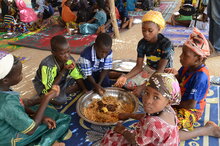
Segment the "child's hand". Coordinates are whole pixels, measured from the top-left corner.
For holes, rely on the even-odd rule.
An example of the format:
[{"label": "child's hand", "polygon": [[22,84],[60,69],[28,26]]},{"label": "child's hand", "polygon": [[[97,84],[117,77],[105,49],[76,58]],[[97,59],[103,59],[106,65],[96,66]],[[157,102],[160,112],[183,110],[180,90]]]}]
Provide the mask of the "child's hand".
[{"label": "child's hand", "polygon": [[121,120],[125,121],[126,120],[130,118],[130,113],[121,113],[118,115],[118,119]]},{"label": "child's hand", "polygon": [[178,75],[178,71],[176,69],[172,68],[168,68],[164,69],[164,72],[167,73],[171,73],[175,75]]},{"label": "child's hand", "polygon": [[125,125],[124,127],[121,122],[118,122],[114,129],[115,132],[121,134],[123,134],[126,128],[125,129]]},{"label": "child's hand", "polygon": [[140,97],[142,92],[143,91],[145,87],[145,82],[144,85],[138,86],[132,91],[132,95],[133,94],[138,97]]},{"label": "child's hand", "polygon": [[46,95],[47,97],[51,99],[57,97],[60,93],[60,89],[59,85],[53,85],[51,89]]},{"label": "child's hand", "polygon": [[73,70],[75,68],[75,64],[72,60],[68,60],[64,66],[65,69],[69,70]]},{"label": "child's hand", "polygon": [[123,76],[119,77],[114,85],[114,86],[119,87],[120,87],[124,86],[127,80],[127,78],[126,77],[122,75]]},{"label": "child's hand", "polygon": [[94,89],[94,91],[100,95],[101,96],[103,96],[105,92],[105,89],[99,85],[97,84]]},{"label": "child's hand", "polygon": [[52,119],[48,117],[44,117],[42,120],[43,123],[47,125],[49,129],[53,129],[56,128],[56,122]]}]

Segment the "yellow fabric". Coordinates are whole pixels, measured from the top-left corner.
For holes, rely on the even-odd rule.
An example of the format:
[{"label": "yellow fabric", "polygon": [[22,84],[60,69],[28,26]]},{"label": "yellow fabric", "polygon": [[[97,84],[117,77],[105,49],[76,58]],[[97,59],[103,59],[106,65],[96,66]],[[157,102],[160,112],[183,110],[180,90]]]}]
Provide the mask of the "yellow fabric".
[{"label": "yellow fabric", "polygon": [[153,11],[152,10],[148,11],[144,16],[143,15],[142,22],[150,21],[156,23],[158,26],[159,24],[159,26],[161,30],[165,28],[165,21],[161,13],[162,12],[157,11]]},{"label": "yellow fabric", "polygon": [[[192,0],[192,5],[196,5],[197,4],[197,0]],[[186,3],[185,2],[185,0],[182,0],[182,4]]]}]

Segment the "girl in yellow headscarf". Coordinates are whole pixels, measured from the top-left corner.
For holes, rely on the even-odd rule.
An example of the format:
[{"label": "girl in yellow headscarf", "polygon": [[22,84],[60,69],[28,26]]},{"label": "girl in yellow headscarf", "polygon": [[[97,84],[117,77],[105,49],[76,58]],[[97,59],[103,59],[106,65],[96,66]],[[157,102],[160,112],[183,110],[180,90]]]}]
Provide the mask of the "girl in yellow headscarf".
[{"label": "girl in yellow headscarf", "polygon": [[[161,34],[160,32],[165,26],[165,21],[161,13],[157,11],[149,11],[143,16],[142,21],[143,21],[142,25],[142,29],[143,37],[139,42],[137,48],[137,57],[136,66],[127,74],[120,77],[119,78],[115,84],[115,86],[120,87],[124,86],[126,88],[133,90],[138,86],[143,85],[141,84],[145,83],[154,72],[163,72],[165,68],[171,67],[173,62],[173,55],[174,49],[172,45],[170,40]],[[144,68],[143,69],[145,56],[146,56],[146,64]]]}]

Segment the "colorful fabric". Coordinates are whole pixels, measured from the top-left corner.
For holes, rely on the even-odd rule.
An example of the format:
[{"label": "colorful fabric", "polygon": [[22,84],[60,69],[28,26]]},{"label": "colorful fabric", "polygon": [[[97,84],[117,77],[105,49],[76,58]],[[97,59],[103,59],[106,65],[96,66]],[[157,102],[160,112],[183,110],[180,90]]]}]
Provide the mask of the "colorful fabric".
[{"label": "colorful fabric", "polygon": [[145,85],[148,86],[149,86],[153,88],[159,92],[165,97],[168,99],[169,99],[171,105],[175,105],[179,104],[181,100],[181,96],[179,84],[177,80],[173,74],[161,73],[155,73],[157,74],[152,74],[154,75],[150,77],[149,82]]},{"label": "colorful fabric", "polygon": [[119,12],[121,17],[123,17],[120,19],[128,18],[128,12],[126,8],[125,8],[123,3],[122,0],[115,0],[115,5],[117,8]]},{"label": "colorful fabric", "polygon": [[12,24],[10,23],[15,23],[15,20],[13,16],[11,15],[5,15],[4,18],[4,24],[7,25]]},{"label": "colorful fabric", "polygon": [[[63,114],[59,113],[55,110],[53,109],[47,108],[45,112],[45,115],[52,118],[52,119],[56,121],[56,128],[52,130],[48,129],[47,125],[41,124],[39,125],[35,132],[31,135],[27,135],[28,132],[32,130],[35,126],[35,122],[25,113],[25,110],[22,104],[19,93],[11,91],[0,91],[0,108],[1,112],[0,117],[0,125],[1,123],[0,132],[0,145],[12,145],[23,146],[32,143],[32,145],[51,145],[57,140],[65,136],[66,133],[69,127],[70,120],[71,120],[70,116]],[[37,110],[38,106],[34,109]]]},{"label": "colorful fabric", "polygon": [[[179,138],[178,129],[177,125],[171,125],[166,122],[159,117],[157,116],[144,116],[139,122],[134,125],[135,129],[130,131],[131,133],[135,133],[135,138],[137,145],[143,146],[146,145],[167,145],[178,146],[179,144]],[[109,130],[104,136],[104,137],[101,142],[101,146],[106,146],[119,145],[128,146],[130,145],[124,137],[123,135],[116,133],[112,130]]]},{"label": "colorful fabric", "polygon": [[201,117],[205,107],[206,103],[206,99],[208,92],[210,84],[209,73],[209,72],[206,66],[205,65],[201,65],[193,72],[188,72],[188,69],[183,67],[182,66],[178,72],[179,76],[178,78],[180,85],[182,97],[181,101],[186,101],[191,99],[196,101],[196,105],[195,109],[199,110],[198,111],[199,118]]},{"label": "colorful fabric", "polygon": [[145,65],[145,66],[142,71],[133,77],[128,79],[126,82],[127,83],[123,86],[127,89],[133,90],[138,86],[142,85],[147,81],[148,81],[150,77],[156,70],[151,69],[148,65]]},{"label": "colorful fabric", "polygon": [[167,59],[168,61],[166,68],[172,67],[173,65],[173,57],[174,49],[170,40],[162,35],[163,34],[159,34],[158,37],[158,39],[156,43],[153,43],[153,44],[145,40],[144,38],[140,40],[138,44],[137,51],[138,57],[143,58],[146,56],[147,59],[146,62],[148,66],[155,70],[157,70],[159,62],[162,59]]},{"label": "colorful fabric", "polygon": [[93,72],[95,72],[103,70],[108,70],[112,69],[112,51],[110,51],[106,57],[101,59],[98,59],[96,55],[96,51],[95,50],[94,45],[87,47],[80,55],[80,57],[77,62],[78,66],[79,65],[82,72],[85,77],[90,76],[91,76]]},{"label": "colorful fabric", "polygon": [[75,22],[77,18],[75,14],[73,13],[69,7],[65,5],[65,2],[68,0],[63,0],[62,3],[62,18],[64,22]]},{"label": "colorful fabric", "polygon": [[[40,95],[47,93],[51,88],[55,79],[61,70],[56,60],[53,55],[49,55],[44,59],[42,60],[36,73],[36,75],[33,81],[34,85],[35,88],[39,96]],[[60,101],[66,101],[67,96],[66,93],[66,88],[71,85],[69,84],[74,84],[74,80],[80,79],[84,78],[83,77],[77,67],[74,68],[74,69],[66,73],[62,78],[59,84],[60,88],[62,89],[59,96],[53,100]],[[71,57],[70,58],[71,60],[75,60]],[[73,80],[71,80],[72,78]]]},{"label": "colorful fabric", "polygon": [[165,28],[165,24],[166,24],[164,19],[161,13],[162,12],[157,11],[153,11],[152,10],[148,11],[144,16],[143,15],[142,22],[150,21],[155,23],[159,26],[161,30]]},{"label": "colorful fabric", "polygon": [[206,39],[202,33],[196,28],[194,28],[192,33],[189,37],[188,40],[183,44],[185,45],[192,50],[197,54],[205,58],[209,56],[210,54],[210,50],[209,45]]},{"label": "colorful fabric", "polygon": [[95,21],[94,23],[85,23],[79,26],[80,33],[83,34],[95,34],[98,28],[99,27],[105,24],[107,20],[107,16],[105,12],[103,10],[99,10],[101,11],[96,12],[95,17],[94,15]]},{"label": "colorful fabric", "polygon": [[0,74],[0,80],[4,78],[8,75],[12,68],[14,63],[14,58],[12,54],[9,54],[3,51],[0,51],[0,69],[1,67]]},{"label": "colorful fabric", "polygon": [[33,9],[27,7],[23,0],[15,0],[16,5],[19,11],[20,19],[20,21],[27,23],[28,23],[32,22],[37,21],[38,17],[37,19],[37,14],[35,13]]},{"label": "colorful fabric", "polygon": [[198,121],[202,114],[202,113],[195,109],[192,109],[188,110],[183,108],[179,109],[174,109],[175,111],[179,122],[178,123],[178,128],[181,129],[186,129],[192,131],[194,128],[194,124]]},{"label": "colorful fabric", "polygon": [[187,20],[191,21],[192,20],[192,16],[188,16],[180,15],[176,17],[175,20],[182,21],[187,21]]}]

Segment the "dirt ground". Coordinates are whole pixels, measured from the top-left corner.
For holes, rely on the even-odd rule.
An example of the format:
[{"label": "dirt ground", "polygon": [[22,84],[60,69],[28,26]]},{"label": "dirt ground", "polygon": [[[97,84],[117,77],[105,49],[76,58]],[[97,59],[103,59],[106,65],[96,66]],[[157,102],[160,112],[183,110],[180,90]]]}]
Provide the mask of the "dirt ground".
[{"label": "dirt ground", "polygon": [[[28,98],[36,94],[34,90],[33,85],[31,80],[34,78],[35,74],[41,60],[50,54],[50,53],[51,52],[47,51],[38,50],[30,48],[24,48],[12,52],[12,54],[25,57],[28,59],[24,62],[23,67],[23,79],[14,89],[15,91],[19,91],[22,95],[23,98]],[[113,59],[131,59],[136,60],[137,54],[136,50],[138,41],[142,38],[141,25],[142,24],[136,24],[130,29],[120,34],[120,39],[114,39],[113,42]],[[207,67],[209,68],[210,74],[211,75],[220,76],[220,55],[219,57],[215,57],[209,58],[206,62]],[[180,67],[179,57],[182,51],[182,48],[175,48],[174,63],[174,68],[179,69]],[[72,56],[77,60],[79,56],[74,54]]]}]

